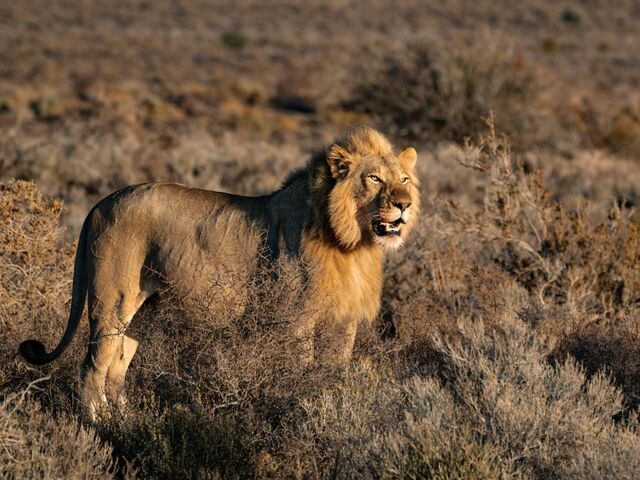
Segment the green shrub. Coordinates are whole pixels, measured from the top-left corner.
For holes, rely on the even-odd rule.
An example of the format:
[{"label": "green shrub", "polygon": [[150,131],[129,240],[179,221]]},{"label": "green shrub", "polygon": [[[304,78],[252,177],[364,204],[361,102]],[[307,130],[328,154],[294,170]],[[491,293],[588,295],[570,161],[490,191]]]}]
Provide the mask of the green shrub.
[{"label": "green shrub", "polygon": [[64,107],[59,99],[52,97],[45,97],[35,101],[31,104],[31,108],[36,117],[40,120],[48,121],[55,120],[63,116],[64,112]]},{"label": "green shrub", "polygon": [[242,49],[247,46],[248,41],[247,37],[241,32],[231,31],[233,32],[228,32],[222,35],[221,39],[223,44],[227,47],[234,49]]}]

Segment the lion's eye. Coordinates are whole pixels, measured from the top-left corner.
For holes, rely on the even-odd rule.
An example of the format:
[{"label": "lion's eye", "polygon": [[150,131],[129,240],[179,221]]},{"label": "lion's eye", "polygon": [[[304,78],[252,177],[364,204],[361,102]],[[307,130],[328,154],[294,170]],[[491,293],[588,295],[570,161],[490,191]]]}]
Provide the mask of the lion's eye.
[{"label": "lion's eye", "polygon": [[401,180],[402,184],[406,184],[409,180],[409,177],[403,177]]},{"label": "lion's eye", "polygon": [[375,183],[381,183],[382,181],[378,176],[374,175],[370,175],[368,176],[369,180],[370,180]]}]

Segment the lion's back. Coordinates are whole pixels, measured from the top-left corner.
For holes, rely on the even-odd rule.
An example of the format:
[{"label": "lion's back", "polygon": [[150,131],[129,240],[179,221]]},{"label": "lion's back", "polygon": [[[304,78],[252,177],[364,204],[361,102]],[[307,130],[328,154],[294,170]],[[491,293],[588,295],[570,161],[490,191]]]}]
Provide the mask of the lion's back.
[{"label": "lion's back", "polygon": [[269,228],[264,197],[244,197],[211,191],[191,188],[176,184],[144,184],[124,188],[101,201],[88,216],[90,249],[95,268],[110,269],[114,276],[128,267],[124,263],[141,264],[143,277],[147,271],[166,283],[191,292],[203,292],[213,285],[225,284],[230,291],[246,283],[247,277],[254,268],[264,246],[265,231]]}]

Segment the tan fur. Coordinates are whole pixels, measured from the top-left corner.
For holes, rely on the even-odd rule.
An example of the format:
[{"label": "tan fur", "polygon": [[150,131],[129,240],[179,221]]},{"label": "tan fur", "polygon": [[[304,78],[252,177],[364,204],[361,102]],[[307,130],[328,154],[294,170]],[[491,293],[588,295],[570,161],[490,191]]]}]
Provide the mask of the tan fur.
[{"label": "tan fur", "polygon": [[331,146],[315,155],[306,167],[292,174],[280,190],[264,197],[244,197],[168,184],[148,184],[124,188],[101,201],[88,215],[80,237],[74,273],[72,309],[66,331],[58,347],[49,354],[41,343],[31,340],[23,343],[19,350],[28,361],[41,365],[56,359],[69,344],[81,317],[86,294],[88,301],[90,328],[89,350],[83,366],[83,403],[92,419],[97,408],[105,405],[108,397],[117,404],[124,404],[124,378],[138,342],[124,334],[133,316],[147,298],[172,284],[181,296],[216,296],[211,305],[224,305],[217,315],[242,315],[250,277],[262,263],[283,257],[295,260],[307,276],[310,302],[292,333],[300,340],[304,361],[320,356],[326,361],[340,363],[350,359],[358,323],[375,319],[380,307],[384,250],[400,247],[419,215],[418,181],[414,174],[415,150],[408,148],[395,157],[388,139],[374,129],[364,128],[348,132]]}]

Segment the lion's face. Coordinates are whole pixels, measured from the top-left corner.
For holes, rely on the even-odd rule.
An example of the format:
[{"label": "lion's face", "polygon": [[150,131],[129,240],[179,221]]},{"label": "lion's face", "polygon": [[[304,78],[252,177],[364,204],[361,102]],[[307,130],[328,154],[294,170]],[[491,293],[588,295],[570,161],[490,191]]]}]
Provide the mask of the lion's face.
[{"label": "lion's face", "polygon": [[414,173],[414,168],[417,156],[414,148],[407,148],[397,156],[393,154],[352,154],[335,144],[329,151],[328,160],[336,183],[329,195],[329,207],[330,223],[342,247],[351,248],[362,242],[373,242],[387,249],[396,249],[402,245],[418,216],[419,210],[419,200],[418,181]]}]

